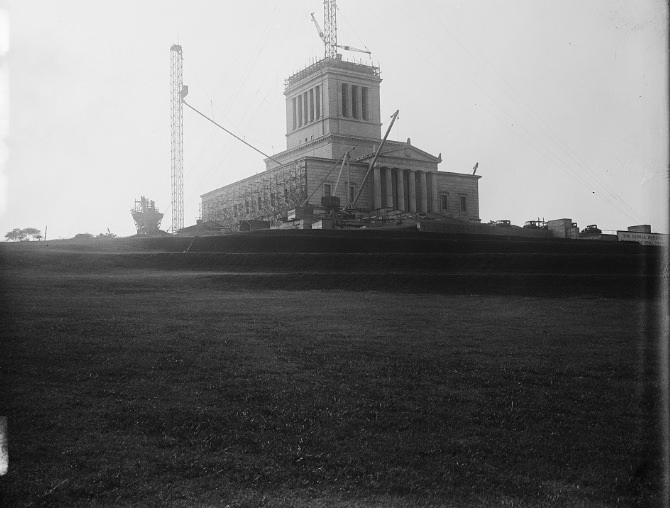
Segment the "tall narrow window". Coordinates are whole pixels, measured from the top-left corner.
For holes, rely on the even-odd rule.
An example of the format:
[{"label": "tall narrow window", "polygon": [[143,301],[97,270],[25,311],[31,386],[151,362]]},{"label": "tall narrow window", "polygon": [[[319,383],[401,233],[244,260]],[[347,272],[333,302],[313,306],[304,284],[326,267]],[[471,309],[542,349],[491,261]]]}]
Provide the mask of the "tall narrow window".
[{"label": "tall narrow window", "polygon": [[310,88],[309,93],[309,121],[312,122],[314,121],[314,90]]},{"label": "tall narrow window", "polygon": [[358,86],[356,85],[352,85],[351,90],[351,107],[352,117],[354,118],[358,118]]},{"label": "tall narrow window", "polygon": [[348,108],[347,104],[348,100],[348,85],[343,83],[342,86],[342,94],[341,92],[342,100],[341,98],[342,106],[342,116],[347,118],[348,114]]},{"label": "tall narrow window", "polygon": [[441,210],[448,210],[448,197],[446,194],[442,194],[441,196],[440,194],[440,206]]},{"label": "tall narrow window", "polygon": [[309,121],[309,108],[308,97],[308,93],[306,90],[303,94],[304,110],[304,124],[306,125]]},{"label": "tall narrow window", "polygon": [[323,185],[323,195],[326,196],[331,196],[331,190],[332,192],[331,184],[327,183]]},{"label": "tall narrow window", "polygon": [[315,117],[316,119],[320,118],[321,114],[321,105],[320,90],[320,86],[316,86],[315,89]]},{"label": "tall narrow window", "polygon": [[467,211],[466,201],[466,197],[462,196],[460,198],[460,208],[461,212],[466,213]]},{"label": "tall narrow window", "polygon": [[368,88],[366,87],[362,87],[361,103],[362,115],[363,120],[369,120],[368,105]]},{"label": "tall narrow window", "polygon": [[303,108],[302,97],[301,95],[297,97],[298,115],[297,114],[298,120],[298,126],[302,126]]},{"label": "tall narrow window", "polygon": [[356,188],[355,184],[350,184],[349,187],[349,195],[348,199],[349,203],[353,203],[353,200],[354,202],[356,192]]},{"label": "tall narrow window", "polygon": [[296,98],[292,98],[292,126],[293,130],[295,130],[297,126],[297,109]]}]

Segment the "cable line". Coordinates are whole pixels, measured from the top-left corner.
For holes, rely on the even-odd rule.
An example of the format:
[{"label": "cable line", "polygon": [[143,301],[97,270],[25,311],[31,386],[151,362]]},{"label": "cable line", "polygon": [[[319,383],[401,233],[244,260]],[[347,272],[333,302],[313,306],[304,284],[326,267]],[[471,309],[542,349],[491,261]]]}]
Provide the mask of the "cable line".
[{"label": "cable line", "polygon": [[[537,125],[548,140],[553,142],[559,150],[548,146],[535,136],[521,121],[499,104],[452,58],[450,54],[427,33],[421,32],[424,38],[439,52],[468,80],[506,117],[513,121],[529,138],[525,139],[517,129],[511,130],[514,134],[532,147],[541,155],[558,163],[558,168],[566,172],[585,189],[601,187],[606,193],[594,193],[597,197],[634,220],[636,213],[630,206],[613,191],[584,163],[572,152],[523,99],[520,99],[535,116],[537,120],[532,117],[508,91],[501,87],[502,91],[512,100],[519,109],[529,120]],[[472,93],[456,83],[441,68],[438,72],[469,96],[475,98]],[[483,103],[482,106],[487,111],[503,125],[508,124]],[[566,156],[584,169],[583,174],[572,168]],[[490,65],[506,85],[515,95],[519,95],[496,70],[494,66]],[[475,62],[491,76],[487,68],[477,61],[471,53],[471,60]],[[450,32],[451,37],[468,53],[467,48]],[[420,28],[414,16],[408,15],[409,20]],[[419,49],[413,42],[405,40],[407,45]]]},{"label": "cable line", "polygon": [[[549,125],[545,122],[512,86],[498,71],[494,65],[477,49],[476,45],[469,41],[477,55],[471,53],[465,45],[451,32],[451,36],[470,56],[472,61],[477,62],[479,66],[495,80],[497,76],[505,86],[499,87],[515,104],[527,118],[547,134],[549,139],[554,142],[559,149],[563,150],[568,157],[573,160],[576,165],[581,167],[586,171],[586,176],[592,178],[594,187],[601,187],[613,198],[625,206],[627,210],[620,208],[616,203],[607,202],[613,206],[631,217],[628,212],[635,214],[637,212],[632,208],[607,185],[587,164],[583,162]],[[459,32],[464,39],[469,39],[457,25],[450,23],[453,28]],[[438,8],[448,22],[449,18],[438,4]],[[477,61],[477,56],[486,64],[483,65]],[[493,70],[495,76],[488,71]]]},{"label": "cable line", "polygon": [[236,135],[207,116],[189,104],[184,100],[182,100],[183,104],[224,131],[235,138],[251,148],[261,154],[265,157],[275,162],[281,166],[282,163],[258,149],[241,138]]}]

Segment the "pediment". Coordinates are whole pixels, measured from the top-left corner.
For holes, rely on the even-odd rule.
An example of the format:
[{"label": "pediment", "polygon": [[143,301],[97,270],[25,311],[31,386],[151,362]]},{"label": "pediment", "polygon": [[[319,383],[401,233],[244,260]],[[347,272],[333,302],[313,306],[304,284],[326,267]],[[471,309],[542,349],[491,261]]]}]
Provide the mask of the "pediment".
[{"label": "pediment", "polygon": [[426,152],[415,147],[410,145],[409,147],[405,147],[403,151],[403,155],[408,158],[415,159],[420,161],[433,162],[441,162],[441,156],[434,156]]},{"label": "pediment", "polygon": [[437,156],[432,155],[408,143],[387,142],[383,148],[378,160],[379,165],[386,163],[390,165],[395,164],[403,165],[401,161],[412,161],[416,163],[440,164],[441,160],[441,154]]}]

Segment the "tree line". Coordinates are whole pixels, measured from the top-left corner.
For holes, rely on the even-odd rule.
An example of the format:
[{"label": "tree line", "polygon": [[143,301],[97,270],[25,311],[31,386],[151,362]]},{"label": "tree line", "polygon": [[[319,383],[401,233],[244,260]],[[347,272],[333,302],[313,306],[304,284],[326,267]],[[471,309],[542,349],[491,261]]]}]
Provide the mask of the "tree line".
[{"label": "tree line", "polygon": [[30,227],[28,228],[16,228],[6,234],[5,237],[6,241],[20,241],[41,240],[43,237],[40,230]]},{"label": "tree line", "polygon": [[[5,234],[5,240],[9,242],[27,241],[31,241],[35,240],[39,241],[44,238],[40,230],[30,227],[28,228],[16,228]],[[99,238],[116,238],[117,235],[111,233],[108,228],[107,233],[100,233],[97,237],[89,233],[80,233],[74,236],[73,239],[80,240]]]}]

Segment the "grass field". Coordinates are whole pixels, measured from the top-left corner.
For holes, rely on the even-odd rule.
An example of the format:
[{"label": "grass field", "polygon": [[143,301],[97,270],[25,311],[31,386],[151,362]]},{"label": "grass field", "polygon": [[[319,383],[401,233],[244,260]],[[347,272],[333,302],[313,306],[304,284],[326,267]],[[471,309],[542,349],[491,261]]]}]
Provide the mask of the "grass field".
[{"label": "grass field", "polygon": [[[218,256],[195,255],[190,268],[139,244],[130,249],[118,242],[115,248],[90,249],[2,246],[2,412],[9,420],[10,470],[0,481],[2,506],[406,506],[663,506],[663,465],[658,354],[660,301],[627,296],[619,285],[616,299],[601,295],[601,281],[580,295],[571,286],[560,299],[500,290],[498,283],[529,275],[496,274],[496,285],[461,279],[456,290],[420,291],[420,284],[393,287],[378,282],[395,271],[374,258],[377,273],[363,267],[335,278],[322,271],[307,273],[278,269],[276,259],[234,270]],[[265,263],[276,264],[264,275],[252,271]]]}]

